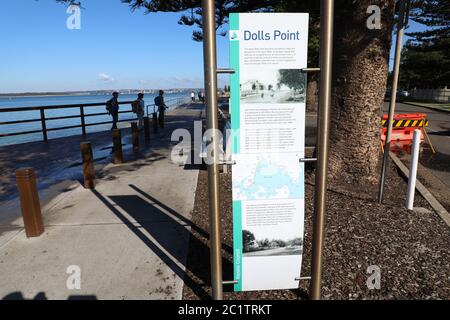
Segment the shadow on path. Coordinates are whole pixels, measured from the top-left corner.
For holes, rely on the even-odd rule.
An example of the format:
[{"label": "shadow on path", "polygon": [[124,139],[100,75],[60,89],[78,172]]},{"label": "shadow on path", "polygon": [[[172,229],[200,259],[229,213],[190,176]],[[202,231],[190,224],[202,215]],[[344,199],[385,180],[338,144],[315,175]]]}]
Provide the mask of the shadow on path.
[{"label": "shadow on path", "polygon": [[[93,194],[106,206],[140,239],[179,277],[184,280],[185,284],[202,299],[211,299],[210,295],[202,287],[211,285],[209,276],[203,273],[199,273],[194,270],[188,270],[198,277],[203,281],[201,287],[192,279],[182,267],[187,268],[186,264],[188,245],[188,241],[195,242],[195,247],[206,263],[209,263],[209,248],[202,243],[196,238],[191,236],[190,230],[186,229],[186,224],[183,224],[167,214],[157,207],[157,203],[152,204],[135,195],[117,196],[108,197],[141,225],[136,227],[132,222],[104,197],[97,190],[92,190]],[[156,242],[152,240],[142,231],[145,230]],[[180,216],[177,212],[177,217]]]}]

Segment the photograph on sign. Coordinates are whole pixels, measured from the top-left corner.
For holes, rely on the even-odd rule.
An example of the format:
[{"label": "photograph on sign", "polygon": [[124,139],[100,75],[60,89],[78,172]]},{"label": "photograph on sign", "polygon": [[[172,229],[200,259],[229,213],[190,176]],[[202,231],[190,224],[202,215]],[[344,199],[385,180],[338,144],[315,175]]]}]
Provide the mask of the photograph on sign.
[{"label": "photograph on sign", "polygon": [[232,159],[235,163],[232,173],[234,267],[235,291],[241,291],[297,288],[301,270],[304,230],[304,165],[298,161],[304,156],[305,136],[305,112],[306,76],[300,69],[307,67],[308,14],[298,13],[235,13],[230,15],[230,66],[237,72],[231,76],[231,127],[235,134],[232,144]]},{"label": "photograph on sign", "polygon": [[306,81],[306,75],[299,69],[283,69],[253,70],[249,69],[242,75],[240,87],[241,103],[282,103],[305,102],[305,97],[306,91],[305,87]]}]

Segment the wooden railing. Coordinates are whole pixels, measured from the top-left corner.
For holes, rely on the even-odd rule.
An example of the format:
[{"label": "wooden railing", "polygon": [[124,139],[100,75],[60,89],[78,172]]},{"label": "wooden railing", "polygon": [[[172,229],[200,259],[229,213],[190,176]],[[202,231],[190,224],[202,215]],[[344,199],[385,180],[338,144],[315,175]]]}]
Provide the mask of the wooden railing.
[{"label": "wooden railing", "polygon": [[[81,134],[86,135],[87,131],[87,127],[94,126],[103,125],[112,123],[112,121],[104,121],[92,123],[87,123],[85,118],[97,116],[107,116],[109,112],[105,112],[89,113],[84,112],[87,110],[94,107],[105,106],[105,103],[91,103],[87,104],[72,104],[66,105],[44,106],[24,107],[6,108],[0,109],[0,120],[2,118],[1,114],[6,113],[20,112],[39,111],[41,117],[31,119],[8,121],[0,122],[0,138],[5,137],[42,133],[43,141],[48,141],[48,132],[64,130],[77,128],[81,128]],[[41,122],[41,129],[22,131],[7,133],[1,133],[2,126],[7,125],[17,125],[27,123]],[[60,110],[62,109],[66,110],[75,109],[79,109],[79,114],[74,115],[51,117],[46,117],[46,111],[53,110]],[[75,119],[80,118],[79,124],[57,127],[48,128],[47,125],[49,121]],[[182,103],[187,102],[187,98],[176,98],[165,101],[168,106],[175,106]],[[123,102],[119,102],[119,105],[129,105],[130,109],[119,111],[119,114],[125,114],[132,113],[131,105],[132,101],[125,101]],[[153,112],[156,112],[153,104],[146,106],[147,117],[149,113],[149,108],[153,107]],[[123,122],[135,120],[135,116],[134,118],[121,119],[119,122]]]},{"label": "wooden railing", "polygon": [[[26,123],[41,122],[41,129],[37,130],[24,131],[9,133],[0,133],[0,138],[3,137],[14,136],[38,133],[42,133],[44,142],[48,140],[48,132],[53,131],[64,130],[76,128],[81,128],[81,133],[86,136],[86,128],[90,126],[101,125],[110,123],[113,121],[105,121],[93,123],[86,123],[86,118],[88,117],[108,115],[108,112],[86,114],[84,110],[94,107],[105,106],[105,103],[93,103],[89,104],[76,104],[53,106],[22,107],[16,108],[8,108],[0,109],[0,113],[11,112],[40,111],[40,118],[31,119],[0,122],[0,129],[2,125],[13,125]],[[78,115],[74,115],[54,117],[46,117],[46,111],[48,110],[73,109],[76,108],[80,111]],[[51,128],[47,128],[47,122],[50,121],[70,119],[74,119],[79,117],[80,121],[80,124],[74,125]],[[131,106],[129,110],[123,111],[119,111],[119,114],[132,113]],[[127,101],[125,102],[119,102],[119,106],[126,104],[131,105],[132,101]],[[130,119],[126,119],[118,121],[130,121]]]}]

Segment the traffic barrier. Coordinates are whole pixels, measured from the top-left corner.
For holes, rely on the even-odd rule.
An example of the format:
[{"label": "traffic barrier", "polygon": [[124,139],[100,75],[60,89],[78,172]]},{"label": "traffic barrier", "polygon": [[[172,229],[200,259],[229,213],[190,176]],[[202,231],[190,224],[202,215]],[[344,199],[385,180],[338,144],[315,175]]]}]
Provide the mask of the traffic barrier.
[{"label": "traffic barrier", "polygon": [[44,233],[44,228],[41,211],[39,197],[37,189],[35,169],[31,168],[23,168],[16,170],[16,178],[19,194],[22,213],[26,235],[28,238],[33,237],[37,237]]},{"label": "traffic barrier", "polygon": [[[419,129],[421,132],[421,143],[426,135],[425,127],[426,127],[430,124],[426,118],[426,114],[422,113],[411,113],[409,114],[398,114],[394,115],[392,132],[391,137],[391,151],[402,150],[410,153],[414,134],[414,129]],[[382,144],[384,147],[386,136],[388,115],[384,114],[381,121],[382,127]]]},{"label": "traffic barrier", "polygon": [[94,189],[95,187],[95,178],[94,161],[92,149],[91,144],[90,142],[82,142],[80,145],[82,159],[83,181],[84,188],[89,189]]}]

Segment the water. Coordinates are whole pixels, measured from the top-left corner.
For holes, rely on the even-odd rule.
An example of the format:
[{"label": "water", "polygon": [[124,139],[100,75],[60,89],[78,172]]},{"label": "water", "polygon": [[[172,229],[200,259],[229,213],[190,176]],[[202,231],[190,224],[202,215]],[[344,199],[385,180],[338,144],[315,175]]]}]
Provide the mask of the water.
[{"label": "water", "polygon": [[[105,103],[112,97],[109,95],[72,95],[70,96],[46,96],[24,97],[0,97],[0,109],[13,108],[44,106],[91,103]],[[0,122],[35,119],[40,119],[40,111],[23,111],[21,112],[0,112]],[[7,125],[0,125],[0,134],[38,130],[42,129],[40,120],[35,122]],[[42,141],[42,133],[34,133],[30,134],[7,137],[0,137],[0,146],[36,141]],[[180,102],[187,102],[189,98],[189,92],[165,93],[165,101],[171,110]],[[47,110],[45,111],[46,118],[77,115],[81,112],[79,108]],[[82,124],[80,118],[72,118],[74,119],[52,120],[46,122],[48,129]],[[67,136],[81,134],[81,128],[73,128],[64,130],[48,131],[48,138],[52,139]],[[111,117],[107,115],[85,117],[86,124],[101,122],[110,121]],[[95,107],[85,107],[85,115],[106,112],[105,106],[99,106]],[[102,131],[110,129],[111,125],[106,124],[87,127],[87,133]],[[124,94],[119,96],[119,101],[132,101],[136,99],[137,94]],[[152,105],[156,94],[145,94],[144,100],[146,105]],[[135,116],[132,112],[124,114],[120,114],[120,120],[131,119]],[[131,110],[131,105],[120,105],[120,111],[126,111]],[[153,106],[150,106],[148,111],[153,113]]]}]

